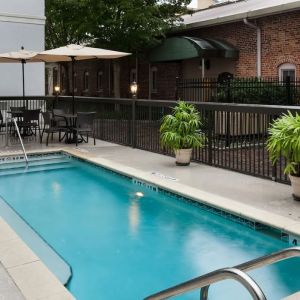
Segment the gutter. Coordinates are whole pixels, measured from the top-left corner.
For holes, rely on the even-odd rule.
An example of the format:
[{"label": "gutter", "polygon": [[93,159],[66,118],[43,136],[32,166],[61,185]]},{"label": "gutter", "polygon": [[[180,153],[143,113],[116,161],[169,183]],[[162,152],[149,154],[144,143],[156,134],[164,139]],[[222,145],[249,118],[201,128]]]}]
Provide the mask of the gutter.
[{"label": "gutter", "polygon": [[247,18],[244,18],[243,20],[244,24],[256,30],[257,34],[257,56],[256,60],[257,72],[257,77],[261,77],[261,50],[262,46],[261,37],[261,29],[256,24],[249,22]]}]

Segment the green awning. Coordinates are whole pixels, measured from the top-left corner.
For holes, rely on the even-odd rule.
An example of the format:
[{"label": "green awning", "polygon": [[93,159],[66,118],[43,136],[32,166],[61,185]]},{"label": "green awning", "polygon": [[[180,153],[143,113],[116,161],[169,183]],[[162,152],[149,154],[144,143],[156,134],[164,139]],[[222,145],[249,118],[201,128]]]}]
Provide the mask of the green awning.
[{"label": "green awning", "polygon": [[171,37],[164,40],[162,44],[151,50],[149,57],[150,62],[164,62],[177,61],[194,58],[209,58],[213,57],[234,58],[238,58],[239,52],[235,47],[228,43],[224,41],[215,39],[207,38],[203,38],[187,37],[184,36],[180,37]]}]

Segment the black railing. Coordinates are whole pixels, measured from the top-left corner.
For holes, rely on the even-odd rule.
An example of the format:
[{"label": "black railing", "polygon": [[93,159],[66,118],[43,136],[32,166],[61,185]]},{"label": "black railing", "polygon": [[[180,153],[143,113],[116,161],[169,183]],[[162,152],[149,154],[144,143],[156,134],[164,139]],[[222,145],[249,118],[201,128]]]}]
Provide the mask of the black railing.
[{"label": "black railing", "polygon": [[[268,137],[268,127],[272,121],[288,111],[299,112],[300,107],[292,106],[284,106],[228,103],[194,102],[200,112],[203,120],[203,130],[207,138],[205,147],[193,151],[193,161],[228,169],[259,177],[271,179],[281,182],[288,182],[287,177],[282,173],[286,163],[282,158],[276,166],[272,166],[266,147],[266,141]],[[161,146],[159,140],[159,129],[162,117],[166,114],[171,112],[171,107],[175,105],[176,101],[157,101],[141,100],[82,97],[76,97],[76,111],[97,111],[97,117],[95,122],[97,138],[107,141],[162,154],[173,155],[172,151]],[[31,108],[51,109],[53,105],[71,112],[71,97],[59,97],[57,101],[52,97],[31,97],[26,99]],[[16,98],[0,97],[0,108],[5,116],[5,109],[9,109],[11,104],[21,100]]]},{"label": "black railing", "polygon": [[214,102],[233,103],[256,104],[279,105],[300,105],[300,80],[291,80],[288,76],[284,81],[277,78],[237,78],[224,80],[207,78],[201,79],[177,79],[176,90],[176,99],[182,99],[186,101],[199,102]]}]

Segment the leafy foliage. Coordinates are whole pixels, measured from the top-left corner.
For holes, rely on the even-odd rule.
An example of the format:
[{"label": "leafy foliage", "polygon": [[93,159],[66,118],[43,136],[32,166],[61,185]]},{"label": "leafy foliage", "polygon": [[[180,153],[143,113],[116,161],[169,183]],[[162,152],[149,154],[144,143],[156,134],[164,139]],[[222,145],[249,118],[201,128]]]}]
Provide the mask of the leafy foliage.
[{"label": "leafy foliage", "polygon": [[300,115],[298,114],[293,115],[290,111],[288,113],[277,119],[273,122],[269,130],[270,136],[267,142],[267,148],[270,153],[271,159],[274,164],[281,156],[281,155],[287,159],[287,164],[284,171],[285,173],[300,177]]},{"label": "leafy foliage", "polygon": [[233,102],[237,103],[258,104],[263,104],[286,105],[292,102],[296,102],[299,95],[296,87],[292,83],[289,87],[285,83],[281,83],[274,81],[263,80],[256,78],[240,78],[238,79],[232,79],[232,80],[223,82],[218,84],[216,98],[216,102]]},{"label": "leafy foliage", "polygon": [[181,15],[187,12],[187,6],[192,0],[83,0],[46,0],[46,44],[47,48],[51,48],[73,43],[83,43],[103,48],[111,48],[117,50],[133,52],[143,51],[153,46],[164,37],[167,31],[175,26],[180,26]]},{"label": "leafy foliage", "polygon": [[86,44],[92,43],[93,39],[89,33],[89,17],[87,13],[88,9],[86,0],[45,0],[46,22],[46,26],[45,30],[46,38],[46,48],[49,49],[64,46],[68,44]]},{"label": "leafy foliage", "polygon": [[169,115],[164,116],[162,122],[160,129],[161,135],[161,143],[166,146],[176,150],[179,149],[188,149],[196,147],[203,147],[205,140],[204,134],[200,132],[201,122],[200,116],[197,110],[194,106],[183,101],[179,101],[177,105],[173,109],[173,113]]}]

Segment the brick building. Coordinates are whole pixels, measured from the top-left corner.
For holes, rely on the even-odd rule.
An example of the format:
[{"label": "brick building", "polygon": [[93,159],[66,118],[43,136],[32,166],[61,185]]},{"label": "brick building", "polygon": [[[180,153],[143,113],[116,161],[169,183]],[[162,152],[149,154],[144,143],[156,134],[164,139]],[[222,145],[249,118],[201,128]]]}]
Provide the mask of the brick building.
[{"label": "brick building", "polygon": [[[228,73],[238,77],[278,77],[284,79],[287,75],[295,79],[300,72],[300,1],[290,0],[243,0],[215,5],[195,12],[191,15],[183,16],[185,27],[167,38],[162,44],[150,52],[147,60],[141,60],[137,63],[134,57],[120,59],[117,63],[108,61],[100,61],[78,62],[76,70],[76,94],[94,96],[113,96],[130,97],[129,86],[132,81],[137,81],[139,86],[138,98],[165,99],[174,99],[175,95],[176,77],[186,78],[217,77],[224,73]],[[58,77],[64,90],[66,85],[64,81],[64,69],[61,65]]]}]

